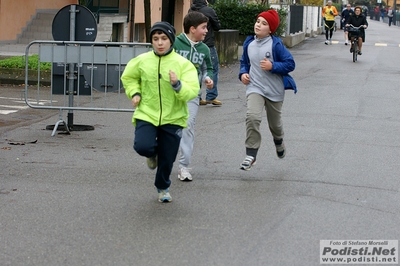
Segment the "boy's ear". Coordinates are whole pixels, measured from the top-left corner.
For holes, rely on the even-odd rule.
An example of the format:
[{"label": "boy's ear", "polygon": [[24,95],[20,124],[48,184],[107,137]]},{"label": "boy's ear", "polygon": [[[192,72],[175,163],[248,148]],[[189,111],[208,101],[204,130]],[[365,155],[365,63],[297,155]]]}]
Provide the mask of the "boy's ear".
[{"label": "boy's ear", "polygon": [[189,32],[190,30],[190,33],[194,32],[196,29],[196,27],[192,26],[191,25]]}]

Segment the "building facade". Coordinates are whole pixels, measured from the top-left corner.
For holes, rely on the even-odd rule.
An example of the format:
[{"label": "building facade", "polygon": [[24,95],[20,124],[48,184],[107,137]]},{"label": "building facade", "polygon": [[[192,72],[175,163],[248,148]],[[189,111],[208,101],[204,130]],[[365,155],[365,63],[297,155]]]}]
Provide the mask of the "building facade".
[{"label": "building facade", "polygon": [[[47,40],[52,40],[51,31],[51,27],[52,17],[45,19],[43,13],[55,16],[60,9],[68,5],[79,4],[87,7],[94,15],[97,21],[97,36],[96,41],[135,42],[145,42],[145,23],[144,0],[35,0],[0,0],[0,43],[28,43],[34,39]],[[178,33],[183,32],[183,19],[190,7],[190,0],[151,0],[151,24],[158,21],[167,21],[174,25]],[[33,26],[44,24],[43,27]]]},{"label": "building facade", "polygon": [[30,1],[22,0],[0,0],[0,42],[11,43],[16,43],[18,38],[22,33],[25,28],[29,25],[29,22],[33,20],[38,13],[43,12],[51,12],[55,10],[58,10],[67,5],[72,4],[77,4],[78,0],[28,0]]}]

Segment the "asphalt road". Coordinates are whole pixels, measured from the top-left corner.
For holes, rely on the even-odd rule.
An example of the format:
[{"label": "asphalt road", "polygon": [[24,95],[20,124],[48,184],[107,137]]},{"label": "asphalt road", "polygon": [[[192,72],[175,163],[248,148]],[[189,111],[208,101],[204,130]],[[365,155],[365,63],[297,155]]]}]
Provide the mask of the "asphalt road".
[{"label": "asphalt road", "polygon": [[[309,39],[291,50],[297,65],[293,75],[299,87],[298,95],[287,90],[283,111],[287,156],[282,160],[277,158],[265,118],[262,128],[265,133],[256,166],[249,171],[238,170],[245,155],[245,88],[237,81],[238,64],[221,68],[219,89],[223,107],[204,106],[200,108],[196,128],[196,140],[192,165],[193,182],[184,183],[177,180],[177,164],[173,170],[171,192],[174,201],[168,204],[159,204],[153,182],[154,173],[148,169],[143,158],[132,150],[133,130],[130,113],[75,112],[75,122],[94,126],[96,130],[51,136],[45,126],[57,122],[58,114],[40,114],[30,123],[18,124],[0,132],[0,265],[244,265],[320,265],[320,240],[398,240],[400,236],[400,187],[398,159],[400,155],[399,62],[400,29],[378,22],[371,21],[362,55],[354,64],[340,30],[334,34],[334,45],[324,46],[324,35]],[[18,89],[6,97],[20,97]]]}]

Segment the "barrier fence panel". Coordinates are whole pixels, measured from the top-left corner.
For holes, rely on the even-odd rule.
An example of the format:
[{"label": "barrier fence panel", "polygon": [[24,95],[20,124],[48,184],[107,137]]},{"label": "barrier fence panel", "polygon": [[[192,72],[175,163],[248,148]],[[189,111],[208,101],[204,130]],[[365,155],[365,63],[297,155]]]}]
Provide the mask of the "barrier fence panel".
[{"label": "barrier fence panel", "polygon": [[[134,110],[126,98],[120,77],[130,59],[151,50],[151,45],[147,43],[132,43],[55,41],[33,41],[27,46],[25,56],[26,56],[25,87],[24,95],[26,103],[30,108],[59,110],[59,120],[55,125],[51,136],[54,136],[58,126],[62,124],[67,131],[73,129],[73,111],[98,111],[121,112],[133,112]],[[39,60],[37,74],[37,85],[33,88],[27,84],[32,77],[28,77],[29,61],[28,55],[33,47],[37,48]],[[51,84],[50,89],[42,86],[42,76],[48,71],[41,70],[41,63],[47,63],[51,65]],[[68,124],[62,117],[64,111],[68,111]]]}]

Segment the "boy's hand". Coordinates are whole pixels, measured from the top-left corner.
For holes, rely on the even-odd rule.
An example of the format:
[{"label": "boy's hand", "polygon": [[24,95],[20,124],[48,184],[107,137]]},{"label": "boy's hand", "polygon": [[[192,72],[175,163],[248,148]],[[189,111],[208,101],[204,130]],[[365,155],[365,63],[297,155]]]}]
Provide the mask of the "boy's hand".
[{"label": "boy's hand", "polygon": [[133,107],[136,108],[139,103],[140,103],[141,97],[142,96],[137,95],[133,97],[131,102],[132,102]]},{"label": "boy's hand", "polygon": [[205,82],[207,89],[212,89],[213,87],[213,80],[211,78],[207,77],[205,80]]},{"label": "boy's hand", "polygon": [[178,81],[178,79],[176,73],[171,70],[169,72],[170,79],[170,83],[173,87]]},{"label": "boy's hand", "polygon": [[260,66],[262,70],[269,71],[272,69],[272,65],[271,61],[270,61],[266,58],[264,56],[264,59],[260,61]]},{"label": "boy's hand", "polygon": [[247,73],[245,73],[241,75],[241,80],[244,85],[245,85],[249,84],[250,80],[249,74]]}]

